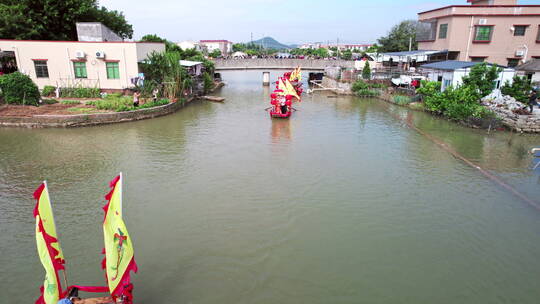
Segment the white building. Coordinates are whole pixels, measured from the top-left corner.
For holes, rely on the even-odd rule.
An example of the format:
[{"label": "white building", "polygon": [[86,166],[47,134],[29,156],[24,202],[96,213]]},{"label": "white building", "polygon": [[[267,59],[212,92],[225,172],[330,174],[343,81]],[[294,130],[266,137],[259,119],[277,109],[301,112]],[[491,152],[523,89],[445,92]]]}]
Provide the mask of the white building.
[{"label": "white building", "polygon": [[206,47],[208,52],[210,53],[215,50],[218,49],[220,50],[222,55],[227,55],[231,53],[232,53],[232,47],[233,43],[227,40],[200,40],[200,45]]},{"label": "white building", "polygon": [[191,41],[186,41],[188,40],[177,43],[177,44],[182,50],[193,49],[197,50],[198,51],[206,53],[207,50],[205,46],[204,48],[199,42]]},{"label": "white building", "polygon": [[[469,74],[473,66],[482,63],[476,62],[452,61],[443,61],[422,65],[419,70],[424,74],[426,74],[428,80],[441,82],[441,90],[443,91],[450,86],[457,87],[462,84],[463,77]],[[501,67],[501,71],[496,81],[496,84],[494,88],[498,89],[508,81],[511,83],[516,71],[513,68]]]},{"label": "white building", "polygon": [[37,84],[40,89],[47,85],[59,87],[76,87],[99,88],[105,90],[121,90],[133,87],[140,75],[139,63],[143,62],[152,52],[165,52],[165,43],[141,42],[128,42],[120,41],[118,36],[99,23],[77,23],[79,41],[49,41],[27,40],[14,40],[0,39],[0,55],[4,62],[9,62],[9,66],[0,66],[0,72],[6,73],[16,70],[27,75]]}]

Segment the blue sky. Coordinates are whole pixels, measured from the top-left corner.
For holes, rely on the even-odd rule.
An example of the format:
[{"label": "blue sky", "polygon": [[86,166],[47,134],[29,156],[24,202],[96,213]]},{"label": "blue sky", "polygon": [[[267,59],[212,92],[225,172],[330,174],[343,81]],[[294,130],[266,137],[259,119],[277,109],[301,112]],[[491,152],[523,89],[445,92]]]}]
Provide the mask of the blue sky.
[{"label": "blue sky", "polygon": [[[100,4],[108,8],[123,11],[129,21],[134,27],[136,40],[146,34],[155,34],[173,41],[211,39],[226,39],[236,42],[249,41],[251,32],[255,40],[265,36],[270,36],[281,42],[289,44],[320,41],[324,42],[329,41],[334,42],[339,38],[340,42],[375,42],[380,36],[385,35],[392,26],[402,20],[409,19],[416,19],[418,12],[448,5],[467,4],[466,1],[418,0],[397,1],[387,0],[364,1],[360,0],[233,0],[226,1],[202,0],[101,0]],[[520,4],[540,4],[540,0],[518,0]]]}]

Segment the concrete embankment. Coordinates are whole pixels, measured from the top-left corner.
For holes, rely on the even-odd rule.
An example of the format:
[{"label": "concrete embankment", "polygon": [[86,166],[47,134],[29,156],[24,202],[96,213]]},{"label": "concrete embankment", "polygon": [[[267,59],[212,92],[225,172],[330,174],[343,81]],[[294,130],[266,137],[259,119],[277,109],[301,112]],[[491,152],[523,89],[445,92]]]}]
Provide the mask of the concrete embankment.
[{"label": "concrete embankment", "polygon": [[511,130],[518,132],[529,133],[540,133],[540,116],[536,115],[521,115],[514,113],[510,110],[502,108],[492,107],[491,110],[496,113],[498,117],[502,119],[502,124]]}]

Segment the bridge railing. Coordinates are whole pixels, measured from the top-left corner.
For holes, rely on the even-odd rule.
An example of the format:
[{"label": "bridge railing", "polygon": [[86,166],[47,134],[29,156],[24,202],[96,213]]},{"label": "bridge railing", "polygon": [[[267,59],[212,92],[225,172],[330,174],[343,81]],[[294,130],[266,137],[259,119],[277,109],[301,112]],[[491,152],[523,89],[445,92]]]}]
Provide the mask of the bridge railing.
[{"label": "bridge railing", "polygon": [[339,66],[347,68],[354,68],[354,61],[336,60],[310,59],[292,59],[260,58],[250,59],[215,59],[214,61],[216,69],[247,69],[270,68],[275,68],[292,69],[298,67],[306,69],[314,69],[323,70],[328,67],[335,66]]}]

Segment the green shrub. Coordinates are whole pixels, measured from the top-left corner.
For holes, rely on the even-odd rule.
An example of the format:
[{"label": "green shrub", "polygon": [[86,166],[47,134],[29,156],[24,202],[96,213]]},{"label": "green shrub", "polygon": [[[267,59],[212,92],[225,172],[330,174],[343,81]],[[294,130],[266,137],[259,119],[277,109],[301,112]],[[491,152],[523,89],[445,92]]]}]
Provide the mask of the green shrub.
[{"label": "green shrub", "polygon": [[205,72],[203,75],[204,87],[204,92],[207,93],[211,91],[209,90],[212,90],[214,86],[214,82],[212,77],[209,73]]},{"label": "green shrub", "polygon": [[9,104],[38,105],[41,96],[38,88],[28,76],[23,74],[19,72],[15,72],[1,76],[0,77],[0,95],[5,102]]},{"label": "green shrub", "polygon": [[369,89],[369,86],[365,81],[361,80],[357,80],[352,86],[352,91],[358,94],[359,91],[365,90]]},{"label": "green shrub", "polygon": [[162,100],[153,101],[145,103],[138,107],[138,108],[142,109],[147,108],[151,108],[153,107],[165,105],[169,103],[169,100],[167,99],[160,99]]},{"label": "green shrub", "polygon": [[125,96],[117,98],[108,96],[107,98],[99,100],[88,102],[87,101],[87,105],[91,105],[96,107],[96,109],[103,110],[108,110],[117,111],[120,107],[124,106],[128,107],[132,106],[133,101],[131,97],[127,96]]},{"label": "green shrub", "polygon": [[100,98],[101,96],[100,94],[101,92],[99,88],[88,88],[78,87],[76,88],[61,88],[60,93],[60,97],[65,98]]},{"label": "green shrub", "polygon": [[529,95],[528,95],[532,88],[530,82],[526,77],[514,76],[512,84],[507,81],[501,88],[502,94],[510,96],[514,98],[518,101],[527,104],[529,99]]},{"label": "green shrub", "polygon": [[380,91],[376,90],[364,89],[362,89],[355,92],[357,96],[366,97],[375,97],[380,95]]},{"label": "green shrub", "polygon": [[47,85],[48,86],[44,86],[43,91],[42,89],[41,95],[45,97],[49,97],[55,92],[56,88],[57,87],[53,86]]},{"label": "green shrub", "polygon": [[364,67],[362,71],[362,78],[367,80],[371,79],[371,70],[370,66],[369,61],[366,60]]},{"label": "green shrub", "polygon": [[444,116],[453,120],[465,120],[471,117],[480,118],[488,118],[493,116],[493,114],[479,103],[478,94],[476,88],[468,86],[462,86],[457,88],[449,87],[444,92],[440,92],[430,96],[425,96],[425,106],[427,110]]},{"label": "green shrub", "polygon": [[495,65],[489,66],[485,63],[481,63],[476,65],[472,67],[468,75],[462,78],[463,84],[462,86],[466,86],[471,88],[478,95],[478,99],[488,95],[495,89],[496,85],[495,81],[502,69]]},{"label": "green shrub", "polygon": [[60,102],[62,103],[60,104],[71,105],[78,104],[82,103],[80,101],[72,100],[64,100]]},{"label": "green shrub", "polygon": [[126,105],[122,105],[115,109],[116,112],[123,112],[132,111],[136,109],[135,107]]},{"label": "green shrub", "polygon": [[393,102],[399,105],[406,105],[412,102],[412,98],[408,96],[400,95],[396,95],[394,96],[393,97]]},{"label": "green shrub", "polygon": [[421,83],[421,87],[416,90],[416,92],[424,97],[430,97],[441,92],[441,83],[436,81],[428,81],[422,80]]}]

